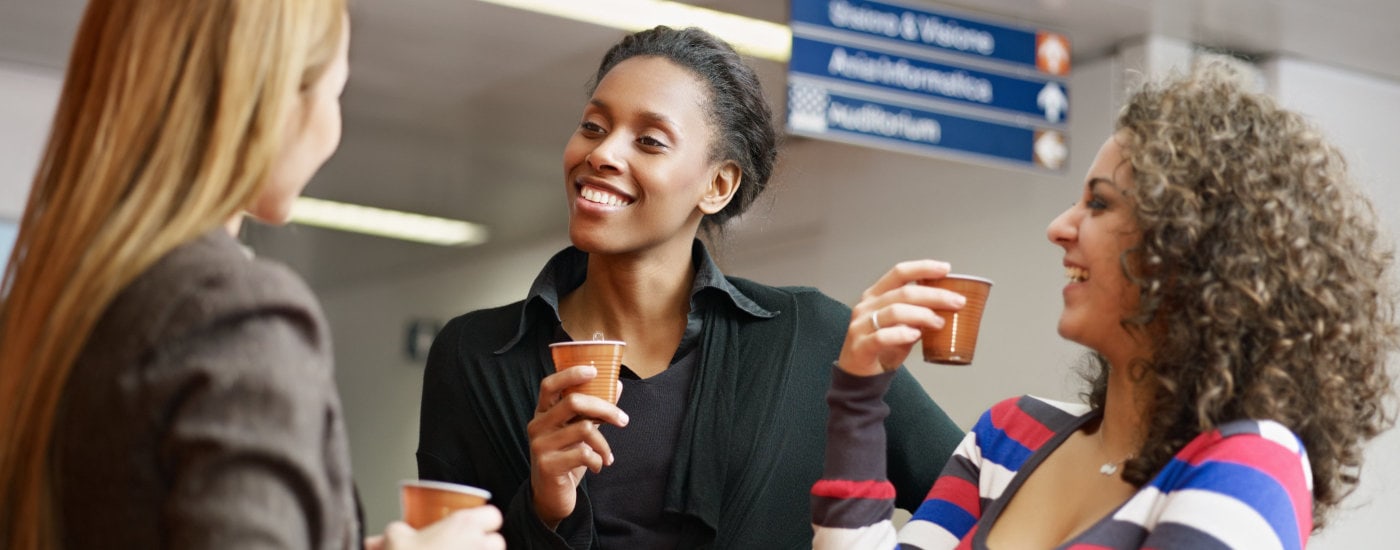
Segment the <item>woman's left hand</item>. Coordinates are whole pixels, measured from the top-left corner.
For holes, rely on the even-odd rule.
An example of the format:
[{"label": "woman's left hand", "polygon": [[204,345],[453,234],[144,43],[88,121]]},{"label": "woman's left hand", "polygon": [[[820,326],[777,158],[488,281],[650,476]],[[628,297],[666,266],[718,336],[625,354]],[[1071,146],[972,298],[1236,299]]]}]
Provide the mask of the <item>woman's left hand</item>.
[{"label": "woman's left hand", "polygon": [[941,329],[945,322],[934,310],[951,311],[960,309],[965,301],[961,295],[947,290],[915,284],[922,280],[942,278],[950,272],[949,263],[932,260],[915,260],[898,263],[863,293],[860,302],[854,306],[846,337],[838,361],[838,366],[847,373],[859,376],[870,376],[898,368],[905,360],[925,329]]}]

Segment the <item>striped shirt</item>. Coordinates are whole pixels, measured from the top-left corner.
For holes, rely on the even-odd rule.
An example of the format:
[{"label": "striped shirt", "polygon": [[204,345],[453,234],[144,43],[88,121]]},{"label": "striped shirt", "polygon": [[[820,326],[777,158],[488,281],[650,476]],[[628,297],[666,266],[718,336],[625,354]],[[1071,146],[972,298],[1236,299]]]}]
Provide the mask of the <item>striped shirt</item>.
[{"label": "striped shirt", "polygon": [[[884,479],[883,446],[870,447],[872,432],[881,430],[881,408],[869,400],[880,400],[886,376],[854,377],[837,370],[828,399],[832,415],[828,430],[826,473],[813,487],[814,549],[870,548],[939,549],[985,548],[985,533],[1026,478],[1063,441],[1099,414],[1084,406],[1026,396],[1004,400],[985,412],[955,452],[920,508],[897,534],[890,518],[894,490]],[[1312,528],[1311,471],[1300,440],[1289,429],[1274,421],[1242,420],[1227,423],[1192,440],[1148,483],[1116,510],[1059,547],[1068,549],[1199,548],[1304,548]]]}]

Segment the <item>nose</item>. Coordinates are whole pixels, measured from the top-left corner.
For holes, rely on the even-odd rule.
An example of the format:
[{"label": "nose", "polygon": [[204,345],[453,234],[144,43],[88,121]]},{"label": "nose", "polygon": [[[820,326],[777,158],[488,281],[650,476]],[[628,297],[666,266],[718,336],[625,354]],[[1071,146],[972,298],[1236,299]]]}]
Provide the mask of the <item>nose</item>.
[{"label": "nose", "polygon": [[596,146],[586,156],[585,161],[597,172],[605,172],[609,171],[620,172],[623,166],[621,151],[622,144],[625,140],[617,139],[617,134],[612,134],[597,142]]},{"label": "nose", "polygon": [[1077,228],[1076,221],[1078,217],[1077,211],[1078,203],[1072,205],[1052,220],[1047,228],[1047,238],[1051,243],[1065,248],[1077,238]]}]

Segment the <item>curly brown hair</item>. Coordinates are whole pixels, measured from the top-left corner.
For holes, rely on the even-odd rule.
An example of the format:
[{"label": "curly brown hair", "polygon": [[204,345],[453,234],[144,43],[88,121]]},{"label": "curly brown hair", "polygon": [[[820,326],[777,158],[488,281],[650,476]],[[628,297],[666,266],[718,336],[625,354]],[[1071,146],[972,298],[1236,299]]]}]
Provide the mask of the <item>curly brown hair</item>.
[{"label": "curly brown hair", "polygon": [[[1189,73],[1146,84],[1128,99],[1118,118],[1116,137],[1135,173],[1135,185],[1125,191],[1133,204],[1142,241],[1123,255],[1124,270],[1140,287],[1141,309],[1123,324],[1149,336],[1153,354],[1133,368],[1152,390],[1146,438],[1135,457],[1126,463],[1124,479],[1137,485],[1145,484],[1194,436],[1236,419],[1270,419],[1285,425],[1302,439],[1312,467],[1315,527],[1322,528],[1328,512],[1357,485],[1363,443],[1394,424],[1392,380],[1384,362],[1400,340],[1390,268],[1395,254],[1383,237],[1370,202],[1349,177],[1343,158],[1304,117],[1280,107],[1267,95],[1252,90],[1252,73],[1238,62],[1217,56],[1203,56]],[[1087,399],[1096,410],[1104,406],[1108,365],[1097,356]]]}]

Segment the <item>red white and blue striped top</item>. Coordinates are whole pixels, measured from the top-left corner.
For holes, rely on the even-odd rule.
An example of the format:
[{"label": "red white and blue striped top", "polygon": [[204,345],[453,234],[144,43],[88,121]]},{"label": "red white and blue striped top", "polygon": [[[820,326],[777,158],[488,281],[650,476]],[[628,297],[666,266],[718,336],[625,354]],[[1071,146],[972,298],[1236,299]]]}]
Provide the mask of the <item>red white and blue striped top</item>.
[{"label": "red white and blue striped top", "polygon": [[[1063,441],[1097,415],[1084,406],[1026,396],[1004,400],[985,412],[954,454],[919,509],[897,534],[890,520],[895,490],[885,479],[883,420],[887,410],[881,401],[889,376],[857,377],[837,370],[833,373],[825,475],[812,489],[815,549],[892,548],[929,550],[985,548],[985,532],[1027,476]],[[1266,419],[1229,422],[1192,440],[1147,484],[1119,508],[1063,545],[1064,549],[1270,548],[1303,549],[1312,529],[1311,469],[1299,438],[1283,425]]]}]

